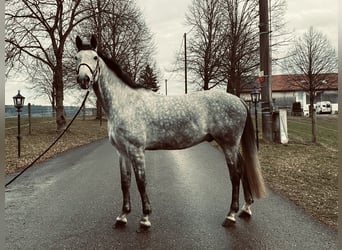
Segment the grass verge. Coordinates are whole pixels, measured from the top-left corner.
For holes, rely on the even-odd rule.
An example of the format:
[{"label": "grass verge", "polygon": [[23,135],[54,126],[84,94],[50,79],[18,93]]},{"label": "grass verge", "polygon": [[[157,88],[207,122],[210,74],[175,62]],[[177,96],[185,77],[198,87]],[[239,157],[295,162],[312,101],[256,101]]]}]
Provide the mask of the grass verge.
[{"label": "grass verge", "polygon": [[288,117],[288,124],[289,144],[261,143],[259,155],[263,171],[264,177],[270,187],[286,196],[310,214],[319,220],[337,229],[338,209],[338,157],[337,134],[337,116],[317,116],[318,128],[318,144],[311,144],[311,120],[308,118]]},{"label": "grass verge", "polygon": [[[59,135],[56,131],[56,122],[50,118],[32,118],[31,127],[31,135],[29,135],[29,130],[27,118],[22,119],[21,124],[23,124],[21,131],[22,138],[21,143],[21,156],[18,160],[18,148],[16,119],[6,119],[5,125],[6,129],[5,134],[5,154],[6,174],[15,172],[27,166],[45,150]],[[69,149],[86,144],[107,136],[107,123],[104,121],[101,127],[100,122],[93,117],[88,117],[84,120],[81,118],[77,118],[66,133],[64,135],[38,162],[43,161]]]}]

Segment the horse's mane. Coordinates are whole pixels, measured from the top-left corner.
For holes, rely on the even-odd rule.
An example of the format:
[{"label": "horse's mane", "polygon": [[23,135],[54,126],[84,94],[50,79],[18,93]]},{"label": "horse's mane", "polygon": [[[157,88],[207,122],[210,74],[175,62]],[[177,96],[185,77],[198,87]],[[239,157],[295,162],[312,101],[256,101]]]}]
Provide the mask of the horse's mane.
[{"label": "horse's mane", "polygon": [[101,53],[98,53],[98,54],[109,68],[126,84],[130,87],[134,89],[144,88],[147,89],[143,85],[137,84],[127,73],[123,71],[119,64],[118,64],[113,60]]}]

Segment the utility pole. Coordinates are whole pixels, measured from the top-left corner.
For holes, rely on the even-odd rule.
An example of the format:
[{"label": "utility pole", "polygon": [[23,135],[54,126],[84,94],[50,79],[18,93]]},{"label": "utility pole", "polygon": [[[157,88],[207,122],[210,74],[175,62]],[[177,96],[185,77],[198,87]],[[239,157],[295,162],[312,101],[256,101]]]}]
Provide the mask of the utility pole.
[{"label": "utility pole", "polygon": [[167,79],[165,79],[165,94],[167,97]]},{"label": "utility pole", "polygon": [[270,47],[269,40],[269,36],[270,32],[269,29],[268,4],[268,0],[259,0],[259,17],[260,39],[260,71],[263,76],[264,81],[261,84],[261,93],[262,97],[261,101],[262,115],[262,130],[263,140],[267,142],[272,142],[272,93],[271,74],[272,76],[271,68]]},{"label": "utility pole", "polygon": [[[97,51],[102,53],[102,30],[103,28],[101,14],[102,10],[101,1],[99,0],[97,0],[97,6],[96,6],[94,19],[96,20],[97,25],[96,30],[97,28],[97,40],[98,44],[97,47]],[[100,100],[99,101],[97,97],[96,100],[96,119],[100,119],[100,127],[102,124],[102,106]]]},{"label": "utility pole", "polygon": [[185,60],[184,58],[185,74],[185,94],[187,94],[187,48],[186,44],[187,46],[186,41],[186,33],[184,33],[184,56]]}]

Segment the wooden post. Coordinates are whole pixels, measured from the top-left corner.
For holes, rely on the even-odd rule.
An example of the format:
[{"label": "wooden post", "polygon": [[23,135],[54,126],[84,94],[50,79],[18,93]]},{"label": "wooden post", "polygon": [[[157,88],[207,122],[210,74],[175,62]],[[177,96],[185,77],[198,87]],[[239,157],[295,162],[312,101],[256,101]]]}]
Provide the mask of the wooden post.
[{"label": "wooden post", "polygon": [[185,74],[185,94],[187,94],[187,50],[186,37],[186,33],[184,33],[184,56],[185,60],[184,58]]},{"label": "wooden post", "polygon": [[29,129],[29,135],[31,135],[31,103],[28,103],[28,115]]},{"label": "wooden post", "polygon": [[102,126],[102,107],[100,104],[100,111],[99,109],[100,117],[100,126]]},{"label": "wooden post", "polygon": [[21,131],[20,116],[20,112],[21,112],[20,108],[17,109],[18,115],[17,119],[18,127],[18,133],[17,137],[18,145],[18,159],[20,158],[21,154]]},{"label": "wooden post", "polygon": [[82,107],[83,115],[83,122],[85,120],[86,108],[84,103],[83,109]]},{"label": "wooden post", "polygon": [[165,94],[167,97],[167,79],[165,79]]}]

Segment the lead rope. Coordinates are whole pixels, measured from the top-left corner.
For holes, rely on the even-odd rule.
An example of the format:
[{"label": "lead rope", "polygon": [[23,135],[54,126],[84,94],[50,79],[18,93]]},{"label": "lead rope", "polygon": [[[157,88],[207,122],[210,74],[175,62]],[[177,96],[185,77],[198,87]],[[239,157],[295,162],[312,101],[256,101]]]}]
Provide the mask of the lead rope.
[{"label": "lead rope", "polygon": [[80,112],[85,103],[90,91],[88,90],[80,107],[77,112],[67,126],[63,131],[48,148],[41,154],[29,165],[25,168],[18,174],[8,182],[5,185],[6,188],[9,185],[21,175],[27,170],[31,167],[45,154],[50,150],[65,133],[69,128]]}]

